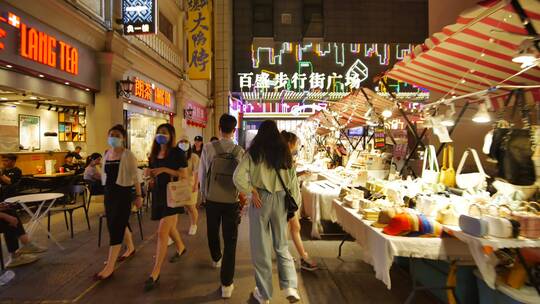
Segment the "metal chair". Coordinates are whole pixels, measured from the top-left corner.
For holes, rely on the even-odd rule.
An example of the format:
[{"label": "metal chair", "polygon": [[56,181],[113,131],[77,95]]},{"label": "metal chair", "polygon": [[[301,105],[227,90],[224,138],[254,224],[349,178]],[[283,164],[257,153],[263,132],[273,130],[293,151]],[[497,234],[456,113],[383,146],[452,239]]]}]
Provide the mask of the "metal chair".
[{"label": "metal chair", "polygon": [[[70,230],[71,238],[74,238],[73,212],[78,209],[83,208],[87,223],[88,230],[91,230],[88,213],[89,209],[90,199],[90,191],[86,184],[79,184],[71,186],[71,193],[70,198],[64,200],[64,203],[54,207],[52,207],[48,215],[48,230],[50,233],[50,220],[52,212],[63,212],[64,214],[67,229]],[[70,220],[68,226],[67,216],[68,212]]]}]

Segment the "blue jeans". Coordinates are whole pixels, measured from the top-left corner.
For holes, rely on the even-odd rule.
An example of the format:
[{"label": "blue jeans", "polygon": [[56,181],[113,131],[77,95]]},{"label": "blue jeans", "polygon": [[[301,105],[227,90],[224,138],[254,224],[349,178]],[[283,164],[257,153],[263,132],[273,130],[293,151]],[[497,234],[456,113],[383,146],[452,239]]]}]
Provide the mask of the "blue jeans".
[{"label": "blue jeans", "polygon": [[284,200],[285,192],[270,193],[264,190],[259,190],[259,194],[262,202],[262,208],[257,208],[251,205],[249,211],[249,219],[251,254],[255,270],[256,285],[262,296],[266,299],[271,299],[273,291],[272,280],[272,248],[274,249],[276,256],[278,267],[279,284],[281,289],[290,288],[297,288],[297,276],[293,259],[288,248],[288,232],[287,213],[285,207]]}]

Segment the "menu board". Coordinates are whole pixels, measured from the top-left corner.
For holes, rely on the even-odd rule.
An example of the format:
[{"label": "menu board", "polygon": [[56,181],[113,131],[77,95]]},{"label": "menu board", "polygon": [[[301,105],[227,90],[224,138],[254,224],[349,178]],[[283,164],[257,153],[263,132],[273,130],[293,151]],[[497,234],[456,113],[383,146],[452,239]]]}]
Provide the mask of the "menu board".
[{"label": "menu board", "polygon": [[38,116],[19,114],[19,145],[22,149],[31,151],[40,149],[40,117]]},{"label": "menu board", "polygon": [[18,121],[13,108],[7,107],[0,107],[0,138],[3,140],[0,140],[0,152],[11,152],[18,151],[19,139]]}]

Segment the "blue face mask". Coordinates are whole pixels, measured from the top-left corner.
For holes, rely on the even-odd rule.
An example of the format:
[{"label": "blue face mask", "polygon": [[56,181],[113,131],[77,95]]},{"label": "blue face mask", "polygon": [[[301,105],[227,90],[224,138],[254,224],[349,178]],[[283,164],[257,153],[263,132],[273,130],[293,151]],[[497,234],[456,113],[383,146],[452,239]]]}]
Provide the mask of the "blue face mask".
[{"label": "blue face mask", "polygon": [[163,144],[167,144],[169,140],[169,136],[164,134],[156,134],[155,139],[156,143],[161,145]]},{"label": "blue face mask", "polygon": [[182,142],[183,143],[179,143],[178,146],[179,148],[185,152],[187,152],[189,150],[190,146],[188,143]]},{"label": "blue face mask", "polygon": [[113,148],[118,148],[123,146],[123,139],[116,137],[108,137],[108,144]]}]

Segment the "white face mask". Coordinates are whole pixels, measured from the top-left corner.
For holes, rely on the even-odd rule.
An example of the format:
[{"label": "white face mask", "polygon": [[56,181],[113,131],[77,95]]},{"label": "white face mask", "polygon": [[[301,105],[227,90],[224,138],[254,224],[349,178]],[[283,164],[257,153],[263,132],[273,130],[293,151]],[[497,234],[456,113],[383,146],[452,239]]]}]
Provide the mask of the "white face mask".
[{"label": "white face mask", "polygon": [[178,147],[185,152],[187,152],[188,151],[190,147],[189,143],[182,142],[178,144]]}]

